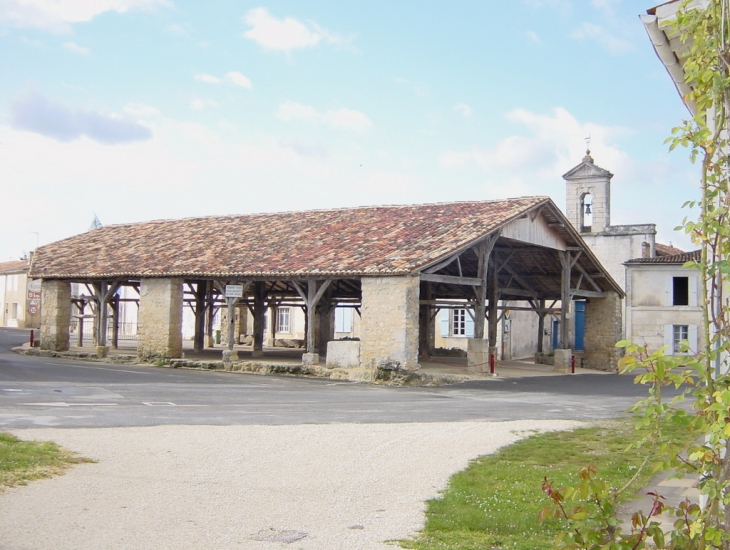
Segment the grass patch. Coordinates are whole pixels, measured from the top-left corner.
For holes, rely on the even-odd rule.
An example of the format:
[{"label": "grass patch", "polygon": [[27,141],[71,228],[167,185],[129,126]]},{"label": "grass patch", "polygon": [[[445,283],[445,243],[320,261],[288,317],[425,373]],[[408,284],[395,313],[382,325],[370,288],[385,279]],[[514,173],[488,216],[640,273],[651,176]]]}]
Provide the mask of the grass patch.
[{"label": "grass patch", "polygon": [[[441,497],[427,502],[425,529],[413,540],[399,541],[402,547],[419,550],[489,550],[502,549],[531,550],[549,550],[562,525],[556,520],[539,523],[538,512],[550,503],[540,489],[543,476],[555,481],[555,487],[577,484],[577,474],[580,468],[591,463],[597,466],[600,477],[615,487],[623,487],[636,472],[643,460],[642,450],[624,450],[638,438],[631,419],[623,419],[572,431],[554,432],[535,435],[504,448],[494,454],[474,460],[467,469],[453,476]],[[665,434],[686,447],[695,437],[678,427],[667,426]],[[650,479],[652,473],[645,471],[632,490],[637,490]],[[624,496],[629,499],[633,493],[630,489]]]},{"label": "grass patch", "polygon": [[10,434],[0,432],[0,492],[6,488],[18,485],[25,485],[32,480],[51,477],[63,473],[66,469],[75,464],[94,461],[79,457],[51,442],[22,441]]}]

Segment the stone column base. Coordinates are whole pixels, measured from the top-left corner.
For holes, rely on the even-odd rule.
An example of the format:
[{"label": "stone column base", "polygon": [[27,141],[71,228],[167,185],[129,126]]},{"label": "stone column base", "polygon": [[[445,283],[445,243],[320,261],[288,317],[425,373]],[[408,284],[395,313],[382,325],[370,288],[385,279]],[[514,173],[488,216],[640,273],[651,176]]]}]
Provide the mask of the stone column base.
[{"label": "stone column base", "polygon": [[204,345],[206,348],[210,348],[214,347],[215,341],[213,336],[210,336],[206,335],[204,339]]},{"label": "stone column base", "polygon": [[222,359],[224,363],[229,363],[233,361],[238,361],[239,358],[237,350],[229,350],[227,349],[222,351]]},{"label": "stone column base", "polygon": [[490,373],[489,359],[490,353],[490,349],[487,340],[474,338],[469,338],[467,346],[467,352],[468,372]]},{"label": "stone column base", "polygon": [[107,357],[110,349],[108,346],[97,346],[96,349],[96,353],[97,357],[101,359]]},{"label": "stone column base", "polygon": [[558,372],[567,373],[571,373],[572,355],[573,351],[570,349],[554,349],[554,366],[553,371]]},{"label": "stone column base", "polygon": [[302,362],[303,366],[310,366],[319,364],[319,354],[315,353],[305,353],[302,357]]},{"label": "stone column base", "polygon": [[264,354],[263,350],[252,350],[252,357],[263,357],[264,355]]}]

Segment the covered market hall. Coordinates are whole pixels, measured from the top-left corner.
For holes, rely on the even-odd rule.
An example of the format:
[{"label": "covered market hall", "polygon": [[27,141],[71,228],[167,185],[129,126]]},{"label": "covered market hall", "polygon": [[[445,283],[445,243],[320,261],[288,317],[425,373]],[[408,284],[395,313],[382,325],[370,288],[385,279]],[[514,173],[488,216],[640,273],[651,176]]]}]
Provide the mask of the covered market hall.
[{"label": "covered market hall", "polygon": [[[122,288],[137,306],[137,353],[142,361],[168,360],[183,356],[183,308],[194,312],[193,349],[199,351],[210,345],[211,318],[220,309],[228,347],[223,352],[225,361],[238,360],[234,346],[236,322],[242,312],[251,317],[251,355],[262,355],[266,310],[285,305],[302,309],[305,319],[303,364],[317,364],[346,347],[346,367],[363,371],[419,369],[419,360],[433,354],[439,312],[464,309],[473,323],[473,333],[467,342],[468,364],[479,370],[497,354],[498,321],[507,309],[534,314],[534,354],[542,353],[547,316],[556,317],[561,328],[553,339],[555,368],[567,368],[575,345],[574,302],[584,302],[582,366],[602,370],[615,370],[618,355],[614,343],[621,338],[623,293],[559,209],[548,197],[526,197],[503,200],[354,208],[192,218],[107,226],[38,248],[31,261],[30,277],[42,280],[41,348],[60,352],[69,349],[72,311],[93,314],[96,344],[102,351],[110,343],[115,344]],[[347,307],[358,314],[358,338],[334,339],[334,309]],[[71,291],[81,286],[89,290],[85,297]]]}]

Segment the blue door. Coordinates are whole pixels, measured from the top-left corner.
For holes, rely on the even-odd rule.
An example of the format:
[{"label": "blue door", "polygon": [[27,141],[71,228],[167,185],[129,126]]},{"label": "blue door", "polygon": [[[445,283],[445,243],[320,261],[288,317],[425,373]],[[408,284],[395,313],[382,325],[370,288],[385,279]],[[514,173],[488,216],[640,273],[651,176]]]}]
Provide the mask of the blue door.
[{"label": "blue door", "polygon": [[575,309],[575,350],[582,351],[584,350],[585,318],[586,301],[574,301]]},{"label": "blue door", "polygon": [[559,345],[559,340],[560,320],[554,320],[552,330],[552,349],[558,349]]}]

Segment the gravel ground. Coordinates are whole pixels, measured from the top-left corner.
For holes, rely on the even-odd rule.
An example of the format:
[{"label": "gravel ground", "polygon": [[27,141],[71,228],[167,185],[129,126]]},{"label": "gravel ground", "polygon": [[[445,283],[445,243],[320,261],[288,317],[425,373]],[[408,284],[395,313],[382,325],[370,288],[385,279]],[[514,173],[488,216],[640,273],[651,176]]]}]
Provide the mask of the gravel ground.
[{"label": "gravel ground", "polygon": [[416,533],[423,525],[424,500],[437,496],[452,474],[466,467],[469,460],[511,443],[533,430],[570,429],[580,423],[568,421],[532,421],[395,424],[343,424],[280,426],[168,426],[133,428],[19,430],[12,432],[24,439],[51,440],[98,462],[76,466],[64,475],[6,491],[0,498],[0,548],[16,550],[35,549],[275,549],[367,550],[393,548],[382,541],[405,538]]}]

